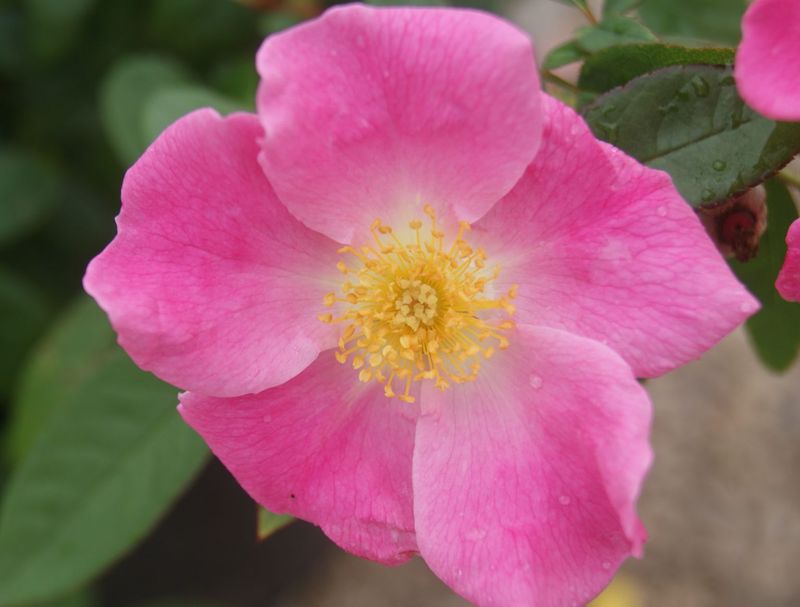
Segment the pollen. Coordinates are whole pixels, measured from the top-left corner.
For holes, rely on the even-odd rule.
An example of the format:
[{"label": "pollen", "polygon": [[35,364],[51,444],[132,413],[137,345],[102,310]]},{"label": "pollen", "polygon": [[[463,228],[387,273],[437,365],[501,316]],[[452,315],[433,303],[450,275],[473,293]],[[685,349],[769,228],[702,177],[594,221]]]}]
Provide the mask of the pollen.
[{"label": "pollen", "polygon": [[488,269],[485,251],[470,246],[463,236],[471,227],[463,221],[453,241],[448,245],[431,206],[427,204],[424,209],[428,222],[417,219],[410,221],[407,242],[398,237],[393,229],[377,218],[371,225],[372,242],[358,248],[347,245],[338,251],[346,258],[336,265],[345,278],[340,293],[327,293],[322,304],[330,310],[317,316],[322,322],[342,325],[342,330],[335,356],[340,363],[351,365],[359,382],[380,382],[386,395],[413,404],[412,383],[430,380],[440,390],[477,379],[482,363],[508,347],[514,306],[511,302],[517,295],[517,284],[498,297],[492,284],[499,277],[499,268]]}]

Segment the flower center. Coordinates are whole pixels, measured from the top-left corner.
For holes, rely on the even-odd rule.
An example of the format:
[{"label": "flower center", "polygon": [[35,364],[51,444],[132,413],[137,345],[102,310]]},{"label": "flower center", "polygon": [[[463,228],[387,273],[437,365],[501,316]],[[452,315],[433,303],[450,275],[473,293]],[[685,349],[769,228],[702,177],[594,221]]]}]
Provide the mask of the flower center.
[{"label": "flower center", "polygon": [[402,242],[391,228],[377,219],[371,227],[374,243],[357,248],[346,246],[338,251],[354,258],[352,266],[340,261],[336,266],[347,278],[339,293],[328,293],[323,300],[324,306],[336,309],[340,314],[327,313],[319,315],[320,321],[344,325],[335,358],[344,365],[349,359],[361,382],[379,381],[387,397],[396,397],[405,402],[415,402],[409,391],[414,381],[432,380],[441,391],[456,383],[473,381],[480,371],[481,361],[508,347],[507,333],[514,325],[509,319],[515,308],[510,302],[516,295],[516,284],[500,298],[487,295],[488,287],[499,275],[499,268],[486,270],[486,254],[480,249],[473,249],[462,237],[471,227],[464,221],[450,247],[444,245],[444,234],[437,227],[435,212],[429,204],[423,209],[430,220],[430,229],[423,232],[423,221],[413,220],[409,225],[414,235],[411,242]]}]

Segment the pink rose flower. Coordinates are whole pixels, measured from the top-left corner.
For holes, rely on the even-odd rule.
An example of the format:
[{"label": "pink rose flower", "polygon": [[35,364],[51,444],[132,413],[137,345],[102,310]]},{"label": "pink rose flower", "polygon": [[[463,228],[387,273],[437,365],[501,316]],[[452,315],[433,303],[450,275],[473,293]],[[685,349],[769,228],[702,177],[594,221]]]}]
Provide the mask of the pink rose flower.
[{"label": "pink rose flower", "polygon": [[259,52],[259,116],[196,111],[168,128],[125,176],[117,236],[86,270],[85,287],[108,313],[122,345],[139,365],[185,390],[179,409],[248,492],[266,508],[311,521],[347,551],[387,564],[400,564],[417,553],[455,591],[479,605],[580,605],[603,589],[626,556],[640,553],[646,536],[634,506],[651,457],[648,441],[651,407],[635,376],[655,376],[697,357],[756,310],[758,304],[733,277],[668,177],[595,140],[575,112],[541,93],[530,40],[510,24],[480,12],[430,9],[375,9],[349,5],[267,40]]},{"label": "pink rose flower", "polygon": [[776,287],[783,298],[789,301],[800,302],[800,220],[796,220],[789,229],[786,239],[788,247],[786,259],[776,282]]},{"label": "pink rose flower", "polygon": [[[742,21],[743,39],[737,52],[735,72],[738,90],[745,101],[760,113],[775,120],[800,121],[800,16],[800,0],[755,0],[748,9]],[[800,301],[800,221],[796,221],[791,227],[787,236],[788,251],[786,260],[775,286],[786,300]]]},{"label": "pink rose flower", "polygon": [[794,121],[800,120],[800,34],[800,2],[796,0],[755,0],[748,9],[742,21],[743,38],[736,54],[735,75],[740,95],[750,106],[762,114],[775,120]]}]

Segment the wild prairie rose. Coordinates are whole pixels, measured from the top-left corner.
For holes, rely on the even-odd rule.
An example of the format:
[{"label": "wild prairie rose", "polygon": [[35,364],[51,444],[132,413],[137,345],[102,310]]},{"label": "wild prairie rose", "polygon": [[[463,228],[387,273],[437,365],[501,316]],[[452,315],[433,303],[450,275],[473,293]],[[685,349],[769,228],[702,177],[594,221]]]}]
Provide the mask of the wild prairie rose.
[{"label": "wild prairie rose", "polygon": [[796,121],[800,120],[800,42],[800,3],[796,0],[755,0],[748,9],[742,21],[742,40],[736,54],[735,73],[738,89],[743,99],[757,111],[775,120]]},{"label": "wild prairie rose", "polygon": [[312,521],[345,550],[386,564],[399,564],[418,553],[447,584],[478,605],[580,605],[603,589],[626,556],[640,553],[645,536],[634,505],[652,456],[648,442],[651,407],[635,376],[656,376],[698,356],[755,310],[758,304],[739,286],[666,176],[595,140],[575,112],[541,93],[529,39],[510,25],[480,12],[430,9],[373,9],[351,5],[267,40],[259,52],[259,116],[196,111],[168,128],[125,176],[117,237],[89,266],[84,285],[108,313],[123,345],[140,366],[185,389],[179,409],[248,492],[266,508]]},{"label": "wild prairie rose", "polygon": [[789,230],[786,238],[786,242],[788,247],[786,259],[776,282],[776,287],[783,298],[790,301],[800,302],[800,220],[796,220],[792,225]]},{"label": "wild prairie rose", "polygon": [[[743,40],[737,52],[735,72],[738,90],[745,101],[760,113],[775,120],[800,121],[800,27],[800,3],[796,0],[755,0],[746,12],[742,22]],[[787,236],[788,256],[775,285],[786,300],[800,301],[800,221],[796,221],[791,227]]]}]

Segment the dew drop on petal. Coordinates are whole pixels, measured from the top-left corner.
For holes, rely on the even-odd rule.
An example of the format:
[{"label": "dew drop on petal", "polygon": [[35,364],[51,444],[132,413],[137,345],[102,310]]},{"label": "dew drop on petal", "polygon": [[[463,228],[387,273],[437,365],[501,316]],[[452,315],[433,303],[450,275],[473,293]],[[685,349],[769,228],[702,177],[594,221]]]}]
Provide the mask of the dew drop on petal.
[{"label": "dew drop on petal", "polygon": [[537,375],[531,375],[530,380],[530,384],[534,389],[538,389],[542,387],[543,383],[543,381],[541,377]]},{"label": "dew drop on petal", "polygon": [[485,529],[476,528],[469,530],[466,534],[466,539],[472,541],[478,541],[483,539],[487,534]]},{"label": "dew drop on petal", "polygon": [[270,423],[272,420],[272,416],[268,414],[264,416],[263,417],[263,421],[266,423]]},{"label": "dew drop on petal", "polygon": [[607,561],[604,561],[602,564],[602,568],[606,570],[610,570],[612,565],[611,562]]},{"label": "dew drop on petal", "polygon": [[667,213],[667,209],[663,206],[659,206],[656,211],[657,215],[661,217],[666,217]]},{"label": "dew drop on petal", "polygon": [[751,302],[743,302],[740,306],[740,311],[747,314],[753,313],[756,309],[756,305]]},{"label": "dew drop on petal", "polygon": [[561,495],[558,499],[558,500],[560,504],[565,506],[570,504],[571,500],[569,496],[565,495]]}]

